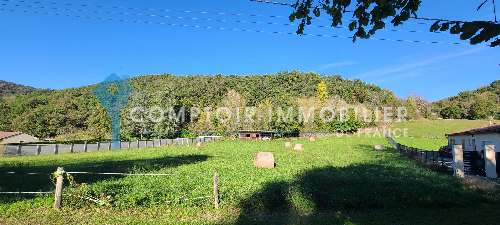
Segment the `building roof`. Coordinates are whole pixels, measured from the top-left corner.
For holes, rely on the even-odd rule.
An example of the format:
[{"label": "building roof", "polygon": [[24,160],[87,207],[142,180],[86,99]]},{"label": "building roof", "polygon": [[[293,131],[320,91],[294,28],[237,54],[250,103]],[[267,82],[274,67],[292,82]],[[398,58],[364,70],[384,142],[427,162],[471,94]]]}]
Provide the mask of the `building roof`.
[{"label": "building roof", "polygon": [[481,128],[477,128],[465,131],[448,134],[447,134],[448,136],[465,135],[483,134],[486,133],[500,133],[500,125],[494,125],[493,126],[483,127]]},{"label": "building roof", "polygon": [[0,140],[11,137],[16,136],[22,134],[21,132],[1,132],[0,130]]}]

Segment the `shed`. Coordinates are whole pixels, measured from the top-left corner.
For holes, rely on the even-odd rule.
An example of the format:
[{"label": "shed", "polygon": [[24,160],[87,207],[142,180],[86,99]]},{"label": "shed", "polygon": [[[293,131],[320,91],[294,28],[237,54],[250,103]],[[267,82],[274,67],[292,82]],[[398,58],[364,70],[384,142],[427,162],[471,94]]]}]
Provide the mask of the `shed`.
[{"label": "shed", "polygon": [[491,177],[497,177],[500,172],[500,165],[496,162],[500,162],[500,125],[493,125],[487,127],[477,128],[469,130],[447,134],[448,146],[451,150],[454,145],[461,145],[463,152],[463,158],[465,166],[465,171],[474,175],[481,175]]},{"label": "shed", "polygon": [[238,132],[239,134],[239,138],[242,139],[254,140],[271,139],[274,137],[274,132],[272,131],[262,131],[246,130],[242,130]]}]

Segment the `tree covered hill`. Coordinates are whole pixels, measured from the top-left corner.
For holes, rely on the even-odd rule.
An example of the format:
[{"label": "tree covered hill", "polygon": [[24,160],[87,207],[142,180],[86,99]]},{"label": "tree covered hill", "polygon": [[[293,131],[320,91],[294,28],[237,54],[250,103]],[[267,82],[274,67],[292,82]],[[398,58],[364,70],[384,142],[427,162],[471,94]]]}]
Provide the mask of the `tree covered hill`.
[{"label": "tree covered hill", "polygon": [[433,103],[433,110],[439,114],[442,118],[451,119],[483,119],[491,117],[498,119],[500,119],[500,80],[496,80],[489,85],[472,91],[465,91],[460,93],[456,96],[450,97]]},{"label": "tree covered hill", "polygon": [[[185,106],[190,107],[253,106],[259,109],[272,106],[296,106],[300,100],[311,98],[318,96],[318,85],[322,86],[320,95],[324,97],[337,98],[347,103],[354,104],[364,104],[375,106],[400,105],[401,101],[390,91],[363,82],[359,80],[350,80],[344,79],[339,76],[322,76],[312,73],[303,73],[294,71],[267,75],[245,76],[180,76],[168,75],[142,76],[129,79],[134,91],[129,98],[128,104],[122,111],[122,138],[133,138],[144,135],[148,137],[164,137],[180,131],[198,132],[205,130],[214,130],[220,132],[243,128],[220,125],[220,121],[212,121],[208,124],[189,122],[180,123],[168,120],[157,123],[150,122],[146,115],[141,115],[145,120],[140,123],[132,122],[128,119],[130,109],[137,106],[145,108],[157,106],[164,108]],[[35,91],[29,94],[0,99],[0,108],[2,115],[7,115],[0,119],[0,130],[13,130],[26,132],[44,138],[77,139],[98,139],[110,137],[110,121],[107,116],[106,111],[99,103],[92,92],[96,86],[92,85],[84,87],[60,90],[44,91]],[[265,124],[251,124],[245,128],[254,129],[289,130],[300,130],[300,124],[272,121]]]},{"label": "tree covered hill", "polygon": [[[134,88],[126,107],[121,110],[122,125],[121,130],[123,138],[152,137],[170,137],[179,133],[200,133],[204,131],[213,131],[219,133],[241,129],[276,130],[285,131],[323,131],[346,132],[352,131],[361,126],[366,125],[354,120],[343,123],[334,122],[325,124],[315,121],[311,124],[276,120],[276,112],[273,112],[271,121],[256,121],[250,124],[223,123],[204,114],[199,115],[197,120],[181,122],[167,119],[160,122],[153,122],[144,111],[138,113],[142,121],[137,123],[130,119],[130,113],[135,106],[150,109],[159,107],[167,113],[170,108],[178,109],[182,106],[187,107],[188,118],[190,107],[206,108],[225,107],[240,107],[251,106],[263,112],[267,108],[312,106],[319,107],[336,102],[342,102],[353,105],[360,105],[375,108],[405,106],[410,119],[424,118],[485,119],[491,117],[500,118],[500,81],[496,81],[488,86],[472,91],[463,92],[456,96],[430,103],[419,97],[399,98],[391,91],[357,80],[348,80],[338,76],[323,76],[313,73],[303,73],[294,71],[267,75],[245,76],[200,76],[150,75],[131,78],[128,83]],[[111,123],[105,110],[93,94],[96,84],[84,87],[59,90],[32,90],[22,94],[0,97],[0,130],[9,131],[23,131],[43,138],[74,139],[105,139],[110,138]]]},{"label": "tree covered hill", "polygon": [[14,95],[21,94],[27,94],[32,92],[36,90],[35,88],[27,86],[17,84],[1,80],[0,81],[0,96]]}]

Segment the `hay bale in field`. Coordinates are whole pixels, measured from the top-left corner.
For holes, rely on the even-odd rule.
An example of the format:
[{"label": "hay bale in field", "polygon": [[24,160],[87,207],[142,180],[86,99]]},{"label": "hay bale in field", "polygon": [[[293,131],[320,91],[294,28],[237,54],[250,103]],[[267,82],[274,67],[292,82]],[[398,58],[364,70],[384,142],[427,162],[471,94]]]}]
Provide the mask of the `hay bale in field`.
[{"label": "hay bale in field", "polygon": [[201,142],[197,142],[196,145],[197,149],[198,148],[202,147],[202,143]]},{"label": "hay bale in field", "polygon": [[273,154],[270,152],[258,152],[253,160],[253,164],[258,168],[274,168],[275,166],[275,162]]},{"label": "hay bale in field", "polygon": [[291,146],[291,142],[285,142],[284,146],[285,144],[285,148],[290,148]]},{"label": "hay bale in field", "polygon": [[386,148],[382,145],[374,145],[374,150],[380,151],[385,149]]},{"label": "hay bale in field", "polygon": [[303,149],[303,144],[295,144],[293,150],[298,151],[302,151]]},{"label": "hay bale in field", "polygon": [[316,140],[316,138],[314,137],[309,137],[309,141],[311,142],[315,142]]}]

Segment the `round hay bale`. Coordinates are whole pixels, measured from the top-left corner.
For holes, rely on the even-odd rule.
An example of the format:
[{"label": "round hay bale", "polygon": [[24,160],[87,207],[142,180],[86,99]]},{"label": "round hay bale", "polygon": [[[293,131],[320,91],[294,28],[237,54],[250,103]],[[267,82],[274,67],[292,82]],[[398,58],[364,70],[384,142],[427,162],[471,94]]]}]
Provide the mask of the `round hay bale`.
[{"label": "round hay bale", "polygon": [[303,144],[295,144],[293,150],[298,151],[302,151],[303,149]]},{"label": "round hay bale", "polygon": [[275,166],[275,160],[273,154],[270,152],[258,152],[254,158],[253,161],[254,166],[258,168],[274,168]]}]

